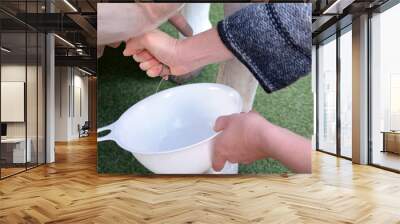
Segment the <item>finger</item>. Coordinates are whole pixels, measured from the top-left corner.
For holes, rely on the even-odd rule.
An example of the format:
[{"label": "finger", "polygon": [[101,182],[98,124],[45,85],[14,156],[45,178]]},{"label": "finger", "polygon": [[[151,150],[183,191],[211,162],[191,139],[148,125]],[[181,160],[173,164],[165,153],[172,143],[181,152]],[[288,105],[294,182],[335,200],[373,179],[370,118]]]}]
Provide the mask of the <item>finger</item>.
[{"label": "finger", "polygon": [[212,160],[212,166],[213,170],[218,171],[222,170],[225,165],[226,160],[221,154],[217,152],[218,151],[214,149],[214,152]]},{"label": "finger", "polygon": [[133,57],[136,62],[142,62],[150,60],[154,58],[147,50],[144,50],[134,55],[133,56]]},{"label": "finger", "polygon": [[167,80],[169,75],[171,75],[171,72],[168,66],[164,65],[163,64],[163,68],[160,74],[160,76],[161,76],[166,80]]},{"label": "finger", "polygon": [[179,32],[183,34],[183,35],[187,37],[192,36],[193,36],[193,30],[185,18],[181,13],[177,13],[177,14],[169,19],[169,22],[177,28]]},{"label": "finger", "polygon": [[124,52],[123,50],[123,55],[125,56],[129,56],[137,54],[143,50],[143,47],[138,38],[131,38],[126,42],[126,46]]},{"label": "finger", "polygon": [[217,136],[214,142],[213,141],[212,156],[212,166],[215,171],[219,171],[224,167],[227,160],[225,156],[227,156],[223,153],[226,152],[226,147],[224,143],[224,133],[220,134],[222,135]]},{"label": "finger", "polygon": [[118,48],[120,46],[121,42],[118,42],[114,43],[107,45],[113,48]]},{"label": "finger", "polygon": [[217,132],[222,130],[225,129],[229,122],[232,115],[227,115],[229,116],[222,116],[218,117],[215,123],[214,127],[214,131],[216,131]]},{"label": "finger", "polygon": [[160,65],[157,65],[151,68],[146,71],[146,74],[151,77],[155,77],[159,76],[159,75],[161,72],[162,68],[162,64],[158,64]]},{"label": "finger", "polygon": [[[147,70],[147,75],[151,77],[158,77],[156,76],[168,77],[166,76],[170,75],[170,71],[168,67],[164,65],[160,64],[159,64]],[[166,79],[168,78],[164,78]]]},{"label": "finger", "polygon": [[148,60],[141,63],[139,65],[140,68],[145,71],[148,70],[153,67],[160,65],[160,62],[157,60],[153,58],[153,59]]}]

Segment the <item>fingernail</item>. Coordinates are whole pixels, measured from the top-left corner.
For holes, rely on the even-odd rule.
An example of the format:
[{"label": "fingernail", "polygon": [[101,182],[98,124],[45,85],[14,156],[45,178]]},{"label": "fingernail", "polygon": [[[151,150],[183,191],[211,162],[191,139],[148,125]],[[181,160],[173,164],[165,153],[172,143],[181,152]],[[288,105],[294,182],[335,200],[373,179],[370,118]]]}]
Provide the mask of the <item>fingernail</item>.
[{"label": "fingernail", "polygon": [[217,172],[219,172],[222,168],[219,169],[218,167],[213,167],[213,170]]},{"label": "fingernail", "polygon": [[143,63],[140,63],[139,66],[140,69],[144,71],[146,70],[143,68]]},{"label": "fingernail", "polygon": [[155,77],[158,76],[154,74],[148,70],[147,70],[146,74],[150,77]]}]

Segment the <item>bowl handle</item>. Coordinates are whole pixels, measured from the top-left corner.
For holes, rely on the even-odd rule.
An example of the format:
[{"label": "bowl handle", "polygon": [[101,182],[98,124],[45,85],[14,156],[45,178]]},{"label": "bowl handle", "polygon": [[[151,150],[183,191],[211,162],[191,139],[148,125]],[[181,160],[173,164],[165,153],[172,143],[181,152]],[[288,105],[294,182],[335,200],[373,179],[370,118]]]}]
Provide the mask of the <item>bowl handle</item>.
[{"label": "bowl handle", "polygon": [[112,132],[113,132],[113,124],[112,124],[105,126],[97,129],[97,133],[99,134],[99,133],[107,130],[111,131],[106,135],[101,137],[97,137],[97,142],[107,141],[110,140],[114,140]]},{"label": "bowl handle", "polygon": [[226,162],[222,170],[220,171],[215,171],[211,168],[205,173],[207,174],[238,174],[238,165],[239,164],[235,163]]}]

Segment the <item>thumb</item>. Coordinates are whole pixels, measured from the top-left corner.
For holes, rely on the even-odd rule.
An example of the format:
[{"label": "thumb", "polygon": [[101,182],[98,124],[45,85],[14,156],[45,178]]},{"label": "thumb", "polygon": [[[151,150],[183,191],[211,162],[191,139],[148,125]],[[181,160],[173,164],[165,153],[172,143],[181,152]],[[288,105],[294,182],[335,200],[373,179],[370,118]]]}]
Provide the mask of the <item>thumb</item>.
[{"label": "thumb", "polygon": [[231,115],[227,115],[229,116],[222,116],[218,117],[215,123],[214,127],[214,131],[216,131],[217,132],[222,130],[225,129],[229,122],[231,117]]},{"label": "thumb", "polygon": [[214,149],[214,151],[212,159],[212,166],[213,170],[219,172],[217,171],[221,171],[224,167],[226,162],[226,160],[220,153],[216,152],[216,149]]},{"label": "thumb", "polygon": [[178,31],[187,37],[192,36],[193,36],[193,30],[185,18],[182,14],[178,12],[178,13],[169,19],[169,22],[178,29]]}]

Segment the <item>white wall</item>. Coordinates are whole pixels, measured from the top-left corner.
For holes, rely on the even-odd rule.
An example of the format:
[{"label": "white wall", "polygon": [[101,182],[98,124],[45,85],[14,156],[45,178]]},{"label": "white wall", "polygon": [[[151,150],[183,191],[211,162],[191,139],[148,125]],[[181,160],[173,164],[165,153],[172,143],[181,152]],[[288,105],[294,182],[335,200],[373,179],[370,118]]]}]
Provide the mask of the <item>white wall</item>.
[{"label": "white wall", "polygon": [[[18,81],[25,82],[25,66],[19,65],[2,65],[1,68],[1,80],[4,81]],[[7,137],[25,137],[25,123],[23,122],[9,122],[11,123],[7,123]],[[3,110],[7,108],[1,108]]]},{"label": "white wall", "polygon": [[[78,124],[83,125],[88,119],[88,78],[81,72],[75,68],[69,67],[56,67],[56,75],[55,108],[55,141],[70,141],[79,137],[78,128]],[[79,105],[81,105],[81,112],[80,114]]]},{"label": "white wall", "polygon": [[[75,73],[74,78],[73,87],[74,85],[74,91],[73,94],[75,95],[70,97],[75,100],[74,101],[74,106],[72,109],[72,114],[71,125],[72,129],[70,134],[75,138],[79,138],[78,128],[78,124],[83,125],[85,121],[88,121],[88,77],[86,76],[82,76],[82,74],[79,70],[75,69],[74,72]],[[78,71],[78,76],[77,74]]]},{"label": "white wall", "polygon": [[[1,68],[1,81],[4,82],[9,82],[13,81],[24,82],[25,84],[25,64],[24,66],[15,64],[14,65],[10,64],[8,65],[2,65]],[[24,122],[7,122],[7,133],[8,137],[25,137],[25,127]],[[8,109],[6,108],[1,108],[2,111]],[[6,97],[7,96],[2,96],[2,98]],[[21,109],[24,110],[24,108]]]},{"label": "white wall", "polygon": [[68,94],[69,90],[68,90],[70,82],[69,68],[65,67],[56,67],[55,70],[55,141],[68,141],[68,132],[69,124],[68,126],[69,108],[69,104],[68,102],[69,98]]},{"label": "white wall", "polygon": [[[37,118],[36,111],[37,102],[36,93],[36,76],[36,66],[29,66],[14,64],[6,64],[1,66],[1,81],[5,82],[10,81],[26,82],[25,77],[27,72],[28,81],[27,94],[27,107],[28,133],[28,137],[30,137],[29,134],[34,132],[36,137],[36,122]],[[25,137],[25,122],[7,122],[7,137]],[[3,110],[7,110],[7,108],[0,108]]]},{"label": "white wall", "polygon": [[1,110],[1,122],[24,122],[24,116],[25,88],[25,82],[7,82],[1,81],[1,108],[5,108]]}]

